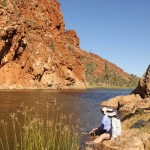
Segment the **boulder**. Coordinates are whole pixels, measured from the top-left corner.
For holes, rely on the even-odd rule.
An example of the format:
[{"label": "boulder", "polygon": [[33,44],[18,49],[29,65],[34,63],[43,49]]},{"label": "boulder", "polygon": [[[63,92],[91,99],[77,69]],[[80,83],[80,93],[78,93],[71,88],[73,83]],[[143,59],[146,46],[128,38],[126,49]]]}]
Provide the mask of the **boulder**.
[{"label": "boulder", "polygon": [[125,141],[123,146],[122,149],[123,150],[145,150],[144,145],[141,139],[137,137],[132,137],[134,138],[130,137],[129,139],[125,139],[127,140]]},{"label": "boulder", "polygon": [[146,109],[146,107],[148,111],[148,107],[150,110],[150,98],[146,98],[142,100],[137,103],[137,107],[142,109]]},{"label": "boulder", "polygon": [[149,150],[150,146],[149,147],[150,141],[150,134],[146,133],[144,133],[138,134],[140,133],[139,130],[132,130],[134,129],[130,130],[130,133],[128,129],[128,131],[123,131],[123,134],[119,142],[117,142],[113,140],[106,140],[101,143],[101,144],[96,146],[97,148],[101,148],[103,150]]},{"label": "boulder", "polygon": [[106,101],[101,102],[100,106],[101,104],[101,106],[110,107],[116,109],[118,108],[118,102],[124,97],[122,96],[117,96],[114,98],[112,98]]},{"label": "boulder", "polygon": [[123,150],[150,150],[148,149],[147,149],[150,144],[149,137],[150,139],[150,134],[145,132],[141,132],[141,130],[137,129],[129,129],[125,131],[123,131],[123,132],[120,143],[120,149]]},{"label": "boulder", "polygon": [[121,112],[133,112],[138,108],[138,104],[141,105],[142,108],[142,105],[144,109],[147,105],[144,101],[142,102],[141,103],[142,99],[140,96],[141,95],[135,94],[137,95],[132,94],[130,95],[122,96],[118,96],[114,98],[112,98],[107,101],[102,102],[100,105],[103,106],[109,107],[117,109]]},{"label": "boulder", "polygon": [[149,98],[150,96],[150,65],[149,65],[145,73],[142,78],[140,78],[139,82],[135,90],[132,91],[132,94],[138,94],[144,99],[145,98]]},{"label": "boulder", "polygon": [[123,98],[119,100],[118,105],[118,110],[121,112],[133,112],[138,108],[137,105],[141,100],[142,100],[140,96],[138,95],[130,94],[132,95],[129,95],[122,97]]}]

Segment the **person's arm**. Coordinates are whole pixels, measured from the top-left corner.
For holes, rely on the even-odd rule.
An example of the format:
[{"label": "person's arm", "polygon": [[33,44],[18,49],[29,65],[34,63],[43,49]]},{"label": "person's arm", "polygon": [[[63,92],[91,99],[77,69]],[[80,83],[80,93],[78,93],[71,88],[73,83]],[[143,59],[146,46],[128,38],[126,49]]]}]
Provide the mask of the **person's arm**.
[{"label": "person's arm", "polygon": [[105,126],[107,118],[107,116],[105,114],[102,119],[101,125],[102,124]]},{"label": "person's arm", "polygon": [[94,128],[88,133],[91,134],[97,130],[99,128]]},{"label": "person's arm", "polygon": [[102,118],[102,122],[100,126],[100,127],[92,129],[89,133],[90,134],[94,133],[96,130],[100,129],[102,131],[104,129],[104,125],[106,121],[106,117],[105,116]]}]

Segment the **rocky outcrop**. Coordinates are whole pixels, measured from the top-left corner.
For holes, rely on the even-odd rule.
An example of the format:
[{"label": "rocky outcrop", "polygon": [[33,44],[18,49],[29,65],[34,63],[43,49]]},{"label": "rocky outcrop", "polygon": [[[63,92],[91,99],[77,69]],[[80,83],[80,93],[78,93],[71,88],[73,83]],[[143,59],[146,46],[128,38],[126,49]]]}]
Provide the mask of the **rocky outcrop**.
[{"label": "rocky outcrop", "polygon": [[[104,141],[101,147],[102,147],[102,150],[149,150],[150,146],[149,148],[150,138],[150,134],[146,133],[139,133],[139,131],[133,130],[131,130],[131,131],[127,133],[128,132],[124,132],[123,134],[123,138],[119,140],[121,141],[119,143],[115,143],[117,142],[111,140],[107,141]],[[141,137],[138,136],[138,134],[141,134]]]},{"label": "rocky outcrop", "polygon": [[141,78],[137,87],[130,95],[122,96],[118,96],[107,101],[101,103],[101,105],[118,109],[118,110],[122,115],[122,119],[121,117],[122,123],[122,133],[121,138],[118,145],[115,141],[112,140],[108,141],[104,141],[102,144],[104,150],[106,149],[112,150],[117,149],[126,150],[130,149],[137,150],[149,150],[150,148],[150,119],[149,115],[150,111],[150,101],[149,88],[150,66],[149,66],[144,76]]},{"label": "rocky outcrop", "polygon": [[143,99],[137,94],[137,95],[132,94],[130,95],[125,95],[127,96],[121,95],[123,96],[117,96],[114,98],[112,98],[106,101],[104,101],[100,104],[103,106],[105,106],[113,108],[124,111],[130,111],[134,109],[135,109],[136,106],[135,105]]},{"label": "rocky outcrop", "polygon": [[150,97],[150,64],[148,68],[147,69],[147,70],[143,76],[139,81],[138,85],[134,91],[131,93],[135,94],[139,94],[142,98],[145,98]]},{"label": "rocky outcrop", "polygon": [[150,98],[147,98],[143,99],[139,96],[141,95],[135,94],[137,95],[132,94],[130,95],[122,96],[118,96],[114,98],[110,99],[107,101],[106,101],[103,102],[99,105],[109,107],[116,109],[121,113],[126,113],[124,114],[133,113],[139,108],[140,109],[145,109],[150,108]]},{"label": "rocky outcrop", "polygon": [[112,98],[106,101],[101,102],[101,104],[99,105],[109,107],[116,109],[118,108],[119,101],[125,96],[117,96],[114,98]]}]

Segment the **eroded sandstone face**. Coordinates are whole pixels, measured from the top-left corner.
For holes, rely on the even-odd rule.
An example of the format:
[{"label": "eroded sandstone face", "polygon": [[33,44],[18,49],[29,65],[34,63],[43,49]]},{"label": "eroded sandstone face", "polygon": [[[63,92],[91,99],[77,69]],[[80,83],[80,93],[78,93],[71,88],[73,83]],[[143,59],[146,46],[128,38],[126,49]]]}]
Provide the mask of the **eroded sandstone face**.
[{"label": "eroded sandstone face", "polygon": [[63,16],[60,10],[60,4],[55,0],[0,0],[0,66],[0,88],[63,88],[86,88],[85,69],[83,65],[80,61],[79,44],[79,39],[75,31],[65,31],[65,25],[63,20]]},{"label": "eroded sandstone face", "polygon": [[150,65],[149,65],[145,73],[142,78],[140,78],[138,85],[134,91],[131,93],[135,94],[139,94],[142,98],[150,98]]}]

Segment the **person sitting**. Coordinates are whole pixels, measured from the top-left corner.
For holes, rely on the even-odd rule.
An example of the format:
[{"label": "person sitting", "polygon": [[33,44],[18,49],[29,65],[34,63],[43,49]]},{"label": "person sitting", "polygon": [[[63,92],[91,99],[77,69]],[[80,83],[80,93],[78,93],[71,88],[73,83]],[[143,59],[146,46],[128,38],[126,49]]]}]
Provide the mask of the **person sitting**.
[{"label": "person sitting", "polygon": [[112,118],[112,135],[111,139],[114,140],[116,144],[119,144],[119,142],[121,134],[121,123],[120,119],[117,118],[115,114]]},{"label": "person sitting", "polygon": [[94,140],[90,142],[85,142],[87,145],[88,143],[95,144],[102,142],[100,141],[111,139],[112,132],[111,123],[111,118],[116,115],[116,112],[113,111],[113,109],[104,107],[101,109],[101,111],[104,116],[103,116],[101,124],[99,128],[95,128],[90,132],[88,133],[93,136],[94,135],[98,135],[98,137]]}]

